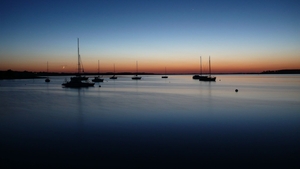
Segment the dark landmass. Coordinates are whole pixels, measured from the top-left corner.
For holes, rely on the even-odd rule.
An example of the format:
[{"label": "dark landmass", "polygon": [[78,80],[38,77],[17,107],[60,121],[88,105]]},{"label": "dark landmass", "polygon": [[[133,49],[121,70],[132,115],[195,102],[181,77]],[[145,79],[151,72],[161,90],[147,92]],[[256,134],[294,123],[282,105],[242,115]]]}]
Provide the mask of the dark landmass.
[{"label": "dark landmass", "polygon": [[300,69],[284,69],[282,70],[277,70],[273,71],[269,70],[268,71],[264,71],[260,74],[300,74]]},{"label": "dark landmass", "polygon": [[22,71],[16,71],[9,70],[5,71],[0,71],[0,79],[28,79],[41,78],[43,77],[40,77],[37,73],[25,71],[21,72]]},{"label": "dark landmass", "polygon": [[[18,71],[8,70],[6,71],[0,71],[0,79],[27,79],[44,78],[48,76],[74,76],[78,74],[76,73],[59,73],[53,72],[49,73],[45,72],[38,72]],[[300,74],[300,69],[285,69],[281,70],[272,70],[264,71],[260,73],[212,73],[215,74]],[[99,75],[134,75],[137,73],[129,72],[123,72],[115,73],[111,72],[107,72],[105,73],[100,73]],[[138,75],[165,75],[162,73],[153,73],[139,72]],[[190,75],[197,74],[199,73],[168,73],[168,75]],[[98,75],[98,73],[83,73],[80,75]]]},{"label": "dark landmass", "polygon": [[[59,73],[53,72],[49,73],[45,72],[38,72],[18,71],[9,70],[5,71],[0,71],[0,79],[30,79],[41,78],[45,78],[48,76],[74,76],[78,74],[76,73]],[[137,73],[125,72],[116,73],[110,72],[106,72],[108,73],[101,73],[100,75],[134,75]],[[142,75],[153,75],[155,74],[151,73],[140,72],[137,74]],[[98,75],[98,73],[81,73],[81,75]]]}]

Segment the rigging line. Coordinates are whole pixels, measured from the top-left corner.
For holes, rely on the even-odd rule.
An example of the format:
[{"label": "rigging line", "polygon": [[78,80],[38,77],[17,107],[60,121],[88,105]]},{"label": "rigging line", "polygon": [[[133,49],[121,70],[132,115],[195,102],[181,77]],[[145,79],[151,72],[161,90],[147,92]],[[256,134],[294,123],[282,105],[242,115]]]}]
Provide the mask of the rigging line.
[{"label": "rigging line", "polygon": [[[84,73],[84,67],[83,67],[83,62],[82,62],[81,57],[80,57],[80,63],[81,63],[82,72]],[[79,55],[80,56],[80,55]]]}]

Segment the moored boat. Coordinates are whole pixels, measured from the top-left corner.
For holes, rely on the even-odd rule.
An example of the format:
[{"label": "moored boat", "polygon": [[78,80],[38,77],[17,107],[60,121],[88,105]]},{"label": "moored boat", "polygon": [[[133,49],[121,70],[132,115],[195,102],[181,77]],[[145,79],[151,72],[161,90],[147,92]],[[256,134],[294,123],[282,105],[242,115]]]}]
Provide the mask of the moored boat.
[{"label": "moored boat", "polygon": [[45,82],[50,82],[50,80],[48,76],[45,80]]},{"label": "moored boat", "polygon": [[115,63],[114,65],[114,72],[113,76],[112,76],[109,78],[113,80],[117,79],[117,76],[115,76]]},{"label": "moored boat", "polygon": [[118,78],[114,75],[109,78],[114,80]]},{"label": "moored boat", "polygon": [[136,74],[133,78],[132,76],[132,80],[141,80],[142,77],[141,77],[137,75]]},{"label": "moored boat", "polygon": [[199,79],[199,81],[207,81],[211,82],[212,81],[216,81],[216,77],[212,77],[211,74],[211,68],[210,55],[209,57],[209,75],[205,77]]},{"label": "moored boat", "polygon": [[165,69],[165,75],[161,77],[164,78],[168,78],[168,76],[166,74],[166,66]]},{"label": "moored boat", "polygon": [[75,78],[73,79],[70,80],[72,81],[65,81],[65,83],[61,84],[65,87],[75,88],[86,87],[93,87],[95,83],[89,82],[88,80],[84,81],[83,81],[78,78],[77,79]]},{"label": "moored boat", "polygon": [[138,76],[138,62],[136,60],[136,74],[133,78],[132,76],[132,80],[141,80],[142,77]]},{"label": "moored boat", "polygon": [[69,78],[72,80],[68,81],[66,80],[62,85],[62,86],[67,87],[75,88],[86,87],[90,87],[94,86],[95,83],[90,82],[88,81],[88,77],[82,76],[81,76],[80,72],[81,74],[81,67],[80,62],[81,62],[80,58],[79,49],[79,38],[77,39],[78,51],[78,72],[77,76]]},{"label": "moored boat", "polygon": [[99,76],[95,76],[97,77],[93,77],[95,78],[91,81],[96,82],[103,82],[105,80],[103,79]]},{"label": "moored boat", "polygon": [[195,75],[194,74],[193,79],[199,79],[197,80],[204,79],[205,79],[209,76],[203,76],[202,73],[202,59],[200,55],[200,74],[199,75]]},{"label": "moored boat", "polygon": [[99,59],[98,61],[98,76],[94,77],[95,78],[91,81],[96,82],[102,82],[105,80],[101,78],[99,74]]},{"label": "moored boat", "polygon": [[[46,77],[45,82],[50,82],[50,78],[48,77]],[[48,74],[48,61],[47,63],[47,76]]]},{"label": "moored boat", "polygon": [[85,81],[83,80],[88,80],[89,77],[84,76],[80,75],[76,75],[76,76],[70,78],[76,80],[78,79],[81,80]]}]

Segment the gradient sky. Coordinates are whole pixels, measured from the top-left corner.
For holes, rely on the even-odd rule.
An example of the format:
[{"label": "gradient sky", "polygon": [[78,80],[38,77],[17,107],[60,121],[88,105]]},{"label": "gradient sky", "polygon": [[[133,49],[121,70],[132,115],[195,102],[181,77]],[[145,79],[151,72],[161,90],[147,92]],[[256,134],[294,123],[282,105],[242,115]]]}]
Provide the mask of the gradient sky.
[{"label": "gradient sky", "polygon": [[77,38],[80,38],[80,52],[85,70],[85,72],[97,72],[98,60],[100,60],[100,72],[112,72],[114,63],[117,72],[135,72],[137,60],[140,72],[164,72],[165,67],[170,74],[180,72],[184,73],[199,72],[199,57],[202,56],[203,72],[207,71],[209,55],[211,56],[212,66],[212,72],[260,72],[266,70],[289,69],[300,69],[300,1],[278,0],[243,1],[239,0],[235,1],[218,0],[214,1],[186,0],[138,0],[132,1],[128,0],[62,1],[47,0],[29,1],[0,1],[0,70],[39,71],[46,71],[49,61],[49,71],[60,72],[75,72],[77,64]]}]

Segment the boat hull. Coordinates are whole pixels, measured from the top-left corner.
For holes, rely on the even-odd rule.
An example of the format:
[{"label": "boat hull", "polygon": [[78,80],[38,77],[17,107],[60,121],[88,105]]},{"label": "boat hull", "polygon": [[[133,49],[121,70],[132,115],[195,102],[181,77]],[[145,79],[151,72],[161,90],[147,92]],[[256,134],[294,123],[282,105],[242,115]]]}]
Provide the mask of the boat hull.
[{"label": "boat hull", "polygon": [[194,74],[193,79],[203,79],[208,78],[208,76],[196,75],[195,76]]},{"label": "boat hull", "polygon": [[103,79],[94,79],[91,81],[96,82],[103,82],[105,80]]},{"label": "boat hull", "polygon": [[81,81],[80,78],[71,78],[71,81],[66,81],[66,82],[62,84],[62,86],[67,87],[73,88],[88,87],[93,87],[95,83],[87,81]]},{"label": "boat hull", "polygon": [[96,82],[103,82],[105,80],[100,78],[101,77],[96,77],[91,81]]},{"label": "boat hull", "polygon": [[136,77],[132,77],[132,80],[141,80],[142,77],[134,76]]},{"label": "boat hull", "polygon": [[207,82],[216,81],[216,77],[206,77],[208,78],[203,78],[199,79],[199,81],[203,81]]},{"label": "boat hull", "polygon": [[89,77],[81,76],[74,76],[76,77],[71,77],[71,80],[88,80]]},{"label": "boat hull", "polygon": [[118,78],[116,76],[112,76],[112,77],[109,78],[112,79],[114,80]]}]

